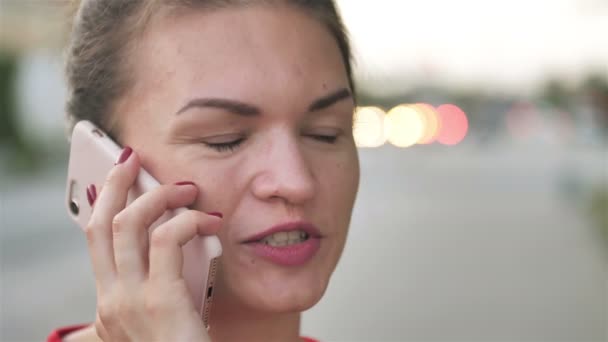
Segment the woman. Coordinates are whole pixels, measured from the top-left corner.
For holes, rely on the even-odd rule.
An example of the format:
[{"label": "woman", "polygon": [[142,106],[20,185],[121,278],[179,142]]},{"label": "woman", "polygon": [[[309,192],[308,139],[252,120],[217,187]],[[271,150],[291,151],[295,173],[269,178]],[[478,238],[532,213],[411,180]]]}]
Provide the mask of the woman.
[{"label": "woman", "polygon": [[[239,1],[235,0],[91,0],[82,2],[76,15],[67,62],[69,88],[68,115],[73,122],[87,118],[101,126],[126,148],[102,189],[88,189],[94,212],[86,232],[97,286],[97,313],[95,325],[56,331],[50,339],[69,341],[236,341],[301,341],[299,330],[301,312],[320,301],[343,249],[359,180],[358,158],[352,134],[353,93],[349,45],[332,0]],[[180,245],[197,235],[218,234],[223,250],[208,332],[196,312],[179,271],[182,260]],[[125,207],[126,194],[141,166],[165,184]],[[149,255],[145,252],[148,226],[167,209],[186,206],[192,208],[152,232]]]}]

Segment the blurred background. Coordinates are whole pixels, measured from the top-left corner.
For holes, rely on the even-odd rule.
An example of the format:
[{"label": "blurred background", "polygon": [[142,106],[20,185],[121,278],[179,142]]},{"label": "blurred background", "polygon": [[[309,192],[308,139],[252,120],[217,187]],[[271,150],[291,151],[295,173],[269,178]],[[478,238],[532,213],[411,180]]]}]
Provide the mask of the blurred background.
[{"label": "blurred background", "polygon": [[[324,300],[304,315],[303,332],[326,341],[608,341],[608,2],[604,0],[534,0],[488,1],[476,0],[380,1],[340,0],[339,5],[354,42],[359,103],[354,130],[360,150],[362,177],[347,247]],[[40,341],[55,327],[94,320],[95,291],[83,234],[68,217],[63,201],[68,153],[63,120],[64,89],[62,52],[68,19],[64,1],[0,0],[0,341]]]}]

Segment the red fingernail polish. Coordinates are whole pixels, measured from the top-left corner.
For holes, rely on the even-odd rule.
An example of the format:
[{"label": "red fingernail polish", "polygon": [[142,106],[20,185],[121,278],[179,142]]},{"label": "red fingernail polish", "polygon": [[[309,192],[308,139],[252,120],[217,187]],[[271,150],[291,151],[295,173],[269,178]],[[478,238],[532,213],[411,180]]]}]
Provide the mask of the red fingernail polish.
[{"label": "red fingernail polish", "polygon": [[182,181],[174,183],[176,185],[195,185],[195,183],[190,181]]},{"label": "red fingernail polish", "polygon": [[88,202],[90,205],[92,207],[96,199],[97,194],[95,185],[92,184],[88,186],[86,190],[87,194],[87,198]]},{"label": "red fingernail polish", "polygon": [[123,150],[116,163],[114,164],[117,165],[123,163],[127,160],[132,153],[134,151],[128,146],[126,146]]},{"label": "red fingernail polish", "polygon": [[223,218],[223,214],[219,212],[212,212],[208,213],[208,215],[217,216],[215,217]]}]

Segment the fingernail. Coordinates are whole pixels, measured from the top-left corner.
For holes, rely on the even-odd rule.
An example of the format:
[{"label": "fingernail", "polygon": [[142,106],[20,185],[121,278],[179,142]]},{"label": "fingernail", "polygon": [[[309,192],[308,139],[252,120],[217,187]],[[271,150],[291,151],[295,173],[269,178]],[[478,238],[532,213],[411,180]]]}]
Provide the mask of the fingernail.
[{"label": "fingernail", "polygon": [[208,215],[217,216],[215,217],[223,218],[223,214],[219,212],[212,212],[208,213]]},{"label": "fingernail", "polygon": [[116,163],[114,164],[116,165],[124,163],[129,157],[132,153],[133,149],[128,146],[126,146],[123,150]]},{"label": "fingernail", "polygon": [[182,181],[174,183],[176,185],[195,185],[195,183],[190,181]]},{"label": "fingernail", "polygon": [[97,194],[96,193],[96,189],[95,185],[92,184],[88,186],[86,191],[87,193],[87,198],[88,202],[90,205],[92,207],[96,199]]}]

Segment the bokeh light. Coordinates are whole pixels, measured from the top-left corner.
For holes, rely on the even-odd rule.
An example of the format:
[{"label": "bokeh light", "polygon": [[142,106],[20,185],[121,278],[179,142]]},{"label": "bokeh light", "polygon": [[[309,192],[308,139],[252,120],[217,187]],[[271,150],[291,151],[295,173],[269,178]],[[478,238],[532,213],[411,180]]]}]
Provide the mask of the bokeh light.
[{"label": "bokeh light", "polygon": [[410,106],[402,105],[398,105],[390,110],[386,116],[385,121],[385,134],[390,143],[398,147],[408,147],[413,145],[420,140],[424,133],[424,120],[419,112]]},{"label": "bokeh light", "polygon": [[385,113],[381,108],[370,106],[368,107],[360,107],[356,109],[354,116],[353,133],[356,145],[359,147],[378,147],[383,145],[386,141],[386,137],[384,133],[384,127]]},{"label": "bokeh light", "polygon": [[441,124],[441,129],[437,139],[438,142],[445,145],[455,145],[461,142],[468,132],[468,121],[465,113],[458,106],[451,104],[444,104],[437,108]]},{"label": "bokeh light", "polygon": [[417,144],[427,145],[436,142],[446,145],[455,145],[461,142],[468,133],[468,120],[466,114],[458,106],[451,104],[445,104],[436,108],[428,103],[416,103],[414,104],[401,104],[394,107],[386,113],[379,107],[372,106],[358,107],[354,114],[353,134],[358,147],[380,147],[388,141],[395,146],[404,148]]},{"label": "bokeh light", "polygon": [[421,116],[424,123],[424,131],[422,137],[416,142],[419,144],[429,144],[435,141],[436,138],[440,131],[440,124],[439,115],[433,106],[429,104],[423,103],[418,103],[412,106]]}]

